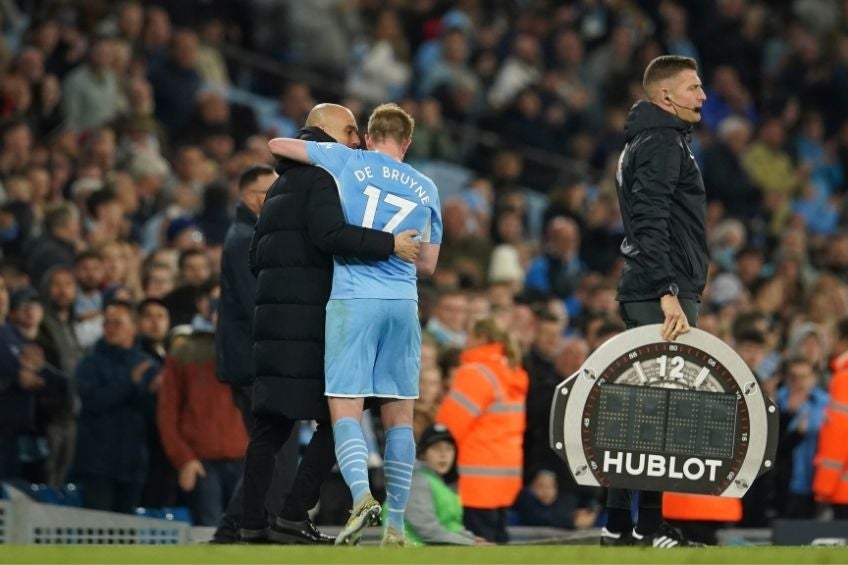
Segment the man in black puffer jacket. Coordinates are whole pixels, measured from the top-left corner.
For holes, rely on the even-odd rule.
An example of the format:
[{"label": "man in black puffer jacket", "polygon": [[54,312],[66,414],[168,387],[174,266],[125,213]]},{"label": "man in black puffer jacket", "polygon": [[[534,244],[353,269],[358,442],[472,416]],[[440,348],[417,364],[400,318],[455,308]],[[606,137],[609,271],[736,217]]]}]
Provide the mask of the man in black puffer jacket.
[{"label": "man in black puffer jacket", "polygon": [[[272,186],[259,216],[250,250],[250,264],[257,281],[254,339],[255,380],[253,387],[253,413],[256,418],[245,461],[242,539],[255,542],[269,536],[273,541],[326,543],[333,540],[319,533],[307,516],[307,511],[317,503],[320,486],[335,464],[333,435],[324,388],[324,348],[325,308],[332,288],[333,255],[352,256],[365,260],[387,260],[393,252],[403,260],[414,261],[418,248],[413,230],[394,235],[345,224],[335,180],[323,169],[280,159],[277,168],[280,177]],[[305,453],[289,497],[268,531],[264,502],[271,478],[274,454],[289,436],[296,420],[318,420],[319,426]],[[352,148],[360,145],[356,123],[351,111],[341,106],[322,104],[312,110],[299,137],[306,140],[344,143]]]}]

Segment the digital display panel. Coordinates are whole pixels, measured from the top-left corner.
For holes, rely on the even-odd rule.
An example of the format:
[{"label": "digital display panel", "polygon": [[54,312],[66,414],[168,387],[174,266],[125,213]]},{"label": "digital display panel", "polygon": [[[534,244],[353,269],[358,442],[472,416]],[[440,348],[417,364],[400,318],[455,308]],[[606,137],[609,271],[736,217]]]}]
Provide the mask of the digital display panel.
[{"label": "digital display panel", "polygon": [[735,438],[737,397],[732,394],[612,384],[607,383],[600,388],[598,419],[594,440],[596,447],[610,449],[625,449],[652,452],[677,454],[693,457],[711,457],[732,458]]}]

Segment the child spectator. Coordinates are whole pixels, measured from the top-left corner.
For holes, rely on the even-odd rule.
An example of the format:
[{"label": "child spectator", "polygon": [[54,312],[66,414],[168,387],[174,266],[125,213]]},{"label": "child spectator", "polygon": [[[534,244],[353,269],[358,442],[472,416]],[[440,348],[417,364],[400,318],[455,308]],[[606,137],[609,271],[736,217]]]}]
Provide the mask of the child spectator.
[{"label": "child spectator", "polygon": [[597,510],[588,508],[580,508],[575,506],[576,498],[561,495],[559,490],[556,472],[545,469],[537,471],[529,485],[522,490],[513,509],[518,513],[521,526],[540,526],[571,529],[583,529],[591,527],[597,518],[598,514]]},{"label": "child spectator", "polygon": [[473,545],[479,542],[472,533],[464,528],[462,516],[463,511],[458,495],[445,481],[445,477],[454,471],[456,459],[456,443],[448,428],[440,424],[435,424],[424,430],[418,443],[417,458],[405,519],[406,539],[418,545],[450,544],[455,545]]}]

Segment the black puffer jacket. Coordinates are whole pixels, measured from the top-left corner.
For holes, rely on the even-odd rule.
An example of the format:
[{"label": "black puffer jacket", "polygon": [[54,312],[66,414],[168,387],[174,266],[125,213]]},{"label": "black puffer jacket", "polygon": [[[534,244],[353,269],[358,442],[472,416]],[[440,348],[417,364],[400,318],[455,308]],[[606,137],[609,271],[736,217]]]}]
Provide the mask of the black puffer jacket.
[{"label": "black puffer jacket", "polygon": [[647,101],[639,101],[632,107],[625,125],[625,147],[620,158],[616,179],[625,236],[620,249],[626,260],[618,291],[619,301],[637,301],[658,299],[674,283],[678,286],[680,298],[699,299],[706,282],[708,255],[706,236],[706,194],[701,174],[688,143],[691,125]]},{"label": "black puffer jacket", "polygon": [[[324,393],[324,351],[325,307],[330,295],[333,269],[332,254],[357,257],[370,260],[385,260],[393,253],[394,239],[392,234],[345,224],[337,187],[332,177],[322,169],[280,159],[277,169],[281,176],[271,187],[257,223],[250,250],[250,266],[257,278],[256,305],[254,327],[254,356],[256,376],[253,389],[253,413],[259,415],[280,415],[295,419],[329,419]],[[300,139],[327,142],[335,141],[320,129],[309,128],[300,132]]]}]

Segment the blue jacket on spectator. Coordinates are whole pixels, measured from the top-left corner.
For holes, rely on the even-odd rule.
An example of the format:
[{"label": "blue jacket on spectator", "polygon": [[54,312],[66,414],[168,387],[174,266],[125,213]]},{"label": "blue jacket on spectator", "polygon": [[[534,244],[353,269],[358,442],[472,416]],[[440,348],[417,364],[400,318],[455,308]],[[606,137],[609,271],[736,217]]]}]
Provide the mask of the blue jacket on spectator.
[{"label": "blue jacket on spectator", "polygon": [[[77,476],[105,477],[122,482],[140,483],[145,480],[148,456],[146,434],[145,403],[150,393],[150,383],[159,370],[159,364],[135,345],[130,350],[110,345],[101,339],[90,353],[81,360],[76,369],[76,381],[82,406],[78,427],[77,446],[72,473]],[[138,384],[132,381],[132,370],[145,361],[150,363]]]},{"label": "blue jacket on spectator", "polygon": [[530,263],[525,280],[525,290],[537,290],[561,298],[564,302],[570,317],[575,318],[580,314],[582,304],[573,296],[578,288],[581,277],[587,272],[587,268],[581,259],[577,256],[565,261],[546,253],[535,258]]},{"label": "blue jacket on spectator", "polygon": [[[816,454],[819,432],[824,421],[825,411],[829,401],[829,394],[817,385],[812,389],[808,398],[798,409],[787,425],[786,432],[790,433],[797,432],[800,419],[805,416],[808,420],[806,433],[792,451],[792,470],[789,488],[790,493],[803,495],[811,493],[814,470],[813,462]],[[781,412],[786,411],[789,400],[789,388],[784,386],[777,391],[777,402]]]}]

